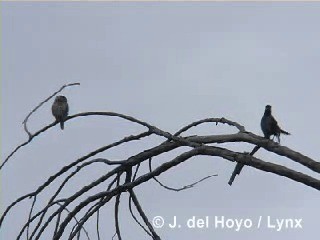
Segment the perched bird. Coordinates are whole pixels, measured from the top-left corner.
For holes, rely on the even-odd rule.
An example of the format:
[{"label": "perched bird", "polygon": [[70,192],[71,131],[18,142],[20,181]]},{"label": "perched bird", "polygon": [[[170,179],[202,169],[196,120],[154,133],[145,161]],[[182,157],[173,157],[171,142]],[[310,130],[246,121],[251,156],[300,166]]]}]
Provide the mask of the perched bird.
[{"label": "perched bird", "polygon": [[277,137],[279,144],[280,142],[280,134],[291,135],[288,132],[281,129],[278,124],[274,117],[272,116],[271,111],[271,107],[272,106],[268,105],[265,107],[265,111],[263,116],[261,120],[261,128],[263,132],[265,138],[270,139],[270,136],[274,136]]},{"label": "perched bird", "polygon": [[[263,116],[261,120],[261,128],[263,132],[265,138],[269,139],[272,135],[277,137],[279,144],[280,142],[280,134],[290,135],[291,134],[281,129],[278,124],[274,117],[271,114],[271,107],[272,106],[268,105],[265,107],[265,111]],[[244,164],[238,162],[236,165],[228,183],[231,186],[237,174],[238,176],[244,166]],[[261,147],[256,145],[249,155],[253,156],[258,150]]]},{"label": "perched bird", "polygon": [[52,106],[52,113],[53,115],[56,119],[56,121],[60,122],[60,126],[63,131],[64,127],[64,122],[68,115],[69,108],[68,106],[67,99],[66,97],[61,95],[62,96],[56,96],[55,100]]}]

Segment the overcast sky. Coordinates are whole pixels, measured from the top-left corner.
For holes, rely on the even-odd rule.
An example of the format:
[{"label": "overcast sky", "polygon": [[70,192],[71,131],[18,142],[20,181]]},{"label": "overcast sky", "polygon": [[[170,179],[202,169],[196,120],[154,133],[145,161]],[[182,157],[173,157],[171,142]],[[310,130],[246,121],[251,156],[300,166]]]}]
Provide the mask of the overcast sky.
[{"label": "overcast sky", "polygon": [[[21,123],[25,117],[37,104],[66,83],[81,82],[81,86],[64,89],[63,94],[69,99],[70,114],[88,111],[112,111],[129,115],[148,122],[164,130],[172,132],[191,122],[207,117],[225,117],[243,124],[250,131],[261,135],[260,122],[266,103],[273,106],[273,113],[280,125],[293,135],[282,137],[282,144],[318,160],[320,130],[317,124],[319,117],[320,33],[319,29],[320,15],[320,3],[85,3],[2,3],[2,63],[2,159],[27,138]],[[227,183],[235,165],[222,159],[210,157],[197,157],[160,176],[160,180],[173,187],[182,186],[207,175],[217,173],[219,176],[202,183],[193,189],[179,193],[167,191],[151,181],[140,186],[136,190],[141,203],[150,219],[159,215],[170,221],[176,215],[182,222],[195,215],[199,217],[208,216],[213,221],[215,216],[235,219],[250,218],[255,225],[259,216],[263,216],[264,225],[259,229],[254,227],[237,232],[233,229],[189,229],[185,227],[178,229],[163,228],[157,230],[162,239],[291,239],[314,239],[318,236],[320,194],[316,190],[288,179],[246,167],[231,188]],[[64,132],[57,126],[50,129],[16,154],[1,172],[2,194],[2,209],[23,194],[30,192],[65,165],[93,150],[130,134],[140,132],[142,128],[119,119],[88,117],[75,119],[66,123]],[[31,202],[27,201],[10,214],[1,231],[1,239],[15,239],[20,224],[25,221]],[[124,239],[149,239],[128,214],[127,198],[124,194],[120,211],[121,228]],[[111,170],[107,167],[91,167],[67,186],[65,194],[71,193]],[[152,138],[142,144],[133,144],[99,156],[114,159],[123,159],[156,144],[163,139]],[[273,218],[302,218],[303,228],[278,231],[266,227],[267,216]],[[55,120],[51,114],[51,101],[30,118],[29,126],[32,133]],[[103,213],[101,232],[103,239],[110,239],[114,233],[113,202]],[[302,166],[261,149],[256,155],[263,160],[273,162],[312,174]],[[189,134],[205,135],[236,132],[231,128],[207,124],[194,130]],[[175,154],[167,154],[156,159],[154,165],[158,165],[173,158]],[[248,145],[231,145],[239,151],[250,151],[252,147]],[[49,195],[47,191],[40,197],[37,210]],[[92,239],[96,239],[92,221],[88,226]],[[49,239],[52,235],[44,235],[44,239]]]}]

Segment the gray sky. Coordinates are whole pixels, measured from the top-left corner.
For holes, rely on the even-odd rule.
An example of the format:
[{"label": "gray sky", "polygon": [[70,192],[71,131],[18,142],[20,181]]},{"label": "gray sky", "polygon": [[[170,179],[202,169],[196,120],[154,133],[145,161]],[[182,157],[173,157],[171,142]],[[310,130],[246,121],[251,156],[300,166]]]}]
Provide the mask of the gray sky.
[{"label": "gray sky", "polygon": [[[14,147],[27,139],[21,123],[30,110],[65,83],[80,82],[82,86],[66,89],[63,93],[69,98],[70,114],[87,111],[112,111],[130,115],[172,132],[193,121],[209,117],[225,117],[243,124],[250,131],[260,134],[260,120],[266,104],[272,104],[274,114],[281,126],[293,135],[281,137],[283,144],[317,160],[320,130],[313,122],[318,119],[320,42],[320,5],[315,3],[112,3],[2,3],[2,159],[8,155]],[[302,218],[303,229],[282,230],[278,232],[263,225],[260,229],[242,229],[238,232],[232,229],[189,229],[185,227],[173,230],[167,227],[157,230],[162,239],[262,239],[315,239],[319,226],[319,194],[316,190],[290,180],[247,167],[230,188],[227,183],[235,164],[218,158],[200,157],[191,160],[160,176],[162,181],[173,187],[183,186],[209,174],[218,173],[218,177],[209,180],[188,191],[178,193],[166,191],[153,182],[143,184],[136,190],[139,198],[150,219],[159,214],[170,221],[175,214],[182,222],[195,215],[199,217],[209,216],[212,221],[216,215],[228,218],[249,218],[256,224],[258,218]],[[63,132],[57,127],[51,129],[18,152],[2,172],[2,208],[20,196],[35,189],[38,185],[62,167],[88,152],[128,135],[139,132],[141,128],[118,119],[92,117],[77,119],[67,122]],[[127,196],[123,196],[120,215],[121,227],[124,239],[149,239],[128,215]],[[10,215],[1,232],[1,239],[13,239],[20,224],[24,221],[31,203],[27,201],[19,207]],[[108,171],[108,167],[97,166],[89,169],[69,184],[65,193],[71,193]],[[130,145],[100,156],[115,159],[122,159],[158,143],[161,139],[153,138],[143,143]],[[50,102],[30,118],[29,127],[33,132],[53,121]],[[101,232],[104,239],[111,239],[114,231],[113,203],[104,211]],[[309,173],[306,169],[286,159],[262,150],[257,153],[257,157]],[[203,135],[235,132],[230,128],[208,124],[189,133]],[[172,159],[174,154],[167,154],[154,160],[155,165]],[[252,147],[245,145],[231,146],[239,151],[249,151]],[[39,202],[48,197],[49,191],[41,195]],[[95,235],[90,223],[88,229],[95,240]],[[45,235],[44,240],[52,235]]]}]

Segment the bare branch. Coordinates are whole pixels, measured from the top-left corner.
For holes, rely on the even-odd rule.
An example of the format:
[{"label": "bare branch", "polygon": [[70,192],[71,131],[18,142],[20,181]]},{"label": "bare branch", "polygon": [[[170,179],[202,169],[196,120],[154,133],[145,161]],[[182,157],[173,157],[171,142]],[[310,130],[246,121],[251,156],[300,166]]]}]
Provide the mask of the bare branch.
[{"label": "bare branch", "polygon": [[99,226],[100,212],[98,208],[97,212],[97,216],[96,225],[97,236],[98,240],[100,240],[100,235]]},{"label": "bare branch", "polygon": [[[107,116],[111,117],[113,116],[121,118],[141,125],[148,128],[149,130],[147,135],[151,135],[153,132],[150,130],[153,129],[157,130],[158,129],[150,125],[145,122],[143,122],[132,117],[121,114],[110,112],[84,112],[86,113],[81,113],[74,115],[68,117],[65,121],[78,117],[91,116]],[[25,146],[31,142],[33,138],[37,137],[38,136],[42,133],[49,129],[59,123],[55,121],[56,122],[51,123],[50,125],[46,126],[35,133],[25,142],[16,147],[6,158],[2,164],[1,163],[0,169],[0,171],[3,167],[14,154],[21,148]],[[122,142],[127,142],[132,140],[123,139],[125,140]]]},{"label": "bare branch", "polygon": [[134,174],[132,180],[133,182],[136,178],[140,167],[140,163],[138,163]]},{"label": "bare branch", "polygon": [[86,212],[86,213],[81,219],[75,226],[71,233],[69,238],[70,240],[74,238],[74,237],[79,231],[89,218],[108,202],[109,202],[111,198],[105,197],[106,198],[101,198],[100,202],[99,202],[96,204]]},{"label": "bare branch", "polygon": [[26,117],[23,122],[24,128],[29,137],[29,139],[32,138],[32,134],[29,131],[27,127],[27,122],[30,116],[40,108],[43,104],[47,102],[56,95],[64,89],[64,88],[77,85],[80,85],[80,83],[70,83],[72,84],[67,84],[63,85],[60,89],[55,92],[50,96],[43,101],[32,110]]},{"label": "bare branch", "polygon": [[[186,190],[193,187],[199,183],[205,180],[214,176],[218,176],[217,174],[213,174],[205,177],[195,182],[188,185],[182,186],[184,187],[176,188],[170,187],[165,185],[159,181],[156,177],[153,177],[153,178],[159,185],[168,190],[179,192],[180,191]],[[149,158],[149,171],[152,172],[152,166],[151,161],[152,163],[152,158]]]},{"label": "bare branch", "polygon": [[129,189],[130,196],[132,199],[141,217],[144,221],[147,226],[152,234],[153,239],[156,240],[160,240],[160,238],[154,230],[148,219],[143,210],[133,190],[131,189]]},{"label": "bare branch", "polygon": [[83,227],[86,222],[95,212],[99,210],[102,205],[103,207],[103,203],[105,199],[101,198],[97,203],[90,207],[81,219],[75,223],[75,224],[71,230],[70,234],[68,239],[73,239],[77,234],[77,238],[80,238],[80,230],[85,227]]},{"label": "bare branch", "polygon": [[213,143],[241,142],[249,143],[263,148],[268,151],[275,153],[278,155],[287,157],[292,160],[320,174],[320,163],[308,157],[285,146],[282,146],[277,143],[260,136],[247,132],[240,132],[235,134],[222,135],[200,136],[186,137],[187,140],[204,144]]},{"label": "bare branch", "polygon": [[217,126],[218,124],[219,123],[228,124],[228,125],[236,127],[240,132],[245,132],[245,127],[236,122],[234,122],[230,120],[223,118],[206,118],[208,119],[203,119],[192,123],[184,127],[174,134],[174,136],[178,136],[182,134],[181,133],[185,132],[191,128],[197,126],[201,124],[211,122],[215,122]]},{"label": "bare branch", "polygon": [[248,154],[234,152],[227,149],[214,147],[201,148],[201,154],[205,154],[213,156],[219,156],[227,160],[236,161],[263,171],[275,173],[277,175],[286,177],[295,181],[299,182],[316,189],[320,191],[320,180],[314,178],[310,176],[300,172],[295,171],[283,166],[276,164],[263,161]]},{"label": "bare branch", "polygon": [[[64,201],[62,200],[58,201],[56,201],[51,204],[46,206],[43,210],[37,213],[29,219],[21,229],[18,235],[17,239],[20,239],[25,230],[26,230],[31,223],[43,213],[44,210],[45,212],[48,208],[52,207],[57,204],[61,201]],[[28,238],[32,238],[32,234],[31,236]]]},{"label": "bare branch", "polygon": [[[89,235],[84,226],[90,223],[89,219],[96,214],[96,230],[97,238],[100,239],[99,224],[100,210],[115,197],[114,211],[116,236],[121,240],[120,224],[119,217],[120,197],[122,193],[129,192],[129,210],[136,223],[149,235],[154,239],[160,239],[150,223],[135,193],[134,188],[152,179],[166,189],[178,192],[194,187],[199,183],[216,175],[210,175],[188,185],[178,188],[166,186],[158,180],[157,176],[190,159],[199,155],[208,156],[214,156],[237,163],[229,184],[233,181],[234,177],[239,174],[244,165],[252,167],[265,172],[270,172],[304,184],[320,191],[320,180],[303,173],[280,165],[264,161],[253,156],[258,149],[262,148],[277,155],[286,157],[310,169],[314,172],[320,173],[320,163],[298,152],[257,135],[246,131],[244,127],[238,123],[224,118],[208,118],[194,122],[182,128],[174,134],[162,130],[148,123],[126,115],[112,112],[85,112],[69,116],[66,121],[80,117],[95,116],[116,117],[147,128],[145,132],[135,135],[126,137],[120,140],[99,148],[77,159],[62,168],[56,173],[50,177],[34,191],[17,199],[6,208],[0,219],[0,227],[12,208],[27,198],[34,198],[27,221],[22,227],[17,238],[19,240],[26,231],[27,239],[40,239],[49,228],[50,223],[54,223],[53,240],[58,240],[66,237],[70,240],[75,238],[80,239],[83,230],[89,240]],[[103,157],[93,158],[96,154],[104,153],[125,143],[140,140],[153,134],[165,138],[163,142],[148,149],[142,149],[136,154],[117,161]],[[113,167],[106,167],[107,171],[92,181],[87,183],[72,193],[68,193],[62,197],[62,191],[73,177],[82,174],[82,169],[86,169],[96,163],[101,163]],[[238,129],[237,133],[232,134],[201,136],[190,136],[182,137],[181,134],[201,124],[211,122],[227,124]],[[26,117],[24,124],[29,137],[28,141],[18,146],[5,160],[0,167],[0,170],[18,150],[32,141],[36,137],[58,123],[54,122],[31,135],[28,130],[26,124],[30,116]],[[180,148],[185,151],[179,155],[153,169],[151,160],[155,157]],[[221,143],[247,143],[254,146],[251,154],[232,151],[227,148],[217,147]],[[49,194],[48,199],[40,211],[33,213],[37,197],[40,193],[52,188],[60,178],[58,189]],[[139,168],[147,160],[149,165],[149,171],[144,172]],[[132,209],[132,202],[144,223],[138,220]],[[30,115],[48,100],[47,99],[29,114]],[[120,182],[120,178],[125,174],[125,180]],[[102,187],[103,191],[99,192],[97,186]]]},{"label": "bare branch", "polygon": [[32,214],[33,209],[36,201],[36,195],[35,197],[34,195],[33,200],[30,210],[28,220],[27,231],[26,235],[27,233],[27,239],[29,239],[29,227],[30,221]]},{"label": "bare branch", "polygon": [[[82,226],[81,227],[81,228],[85,233],[87,237],[88,240],[90,240],[89,234],[87,230]],[[74,219],[75,220],[78,225],[79,223],[79,222],[77,218],[75,216]],[[70,212],[68,209],[68,208],[63,209],[68,212],[69,214]],[[58,205],[62,206],[62,204],[58,203]]]},{"label": "bare branch", "polygon": [[[141,224],[134,214],[132,208],[132,197],[130,194],[129,201],[129,210],[130,212],[132,217],[135,221],[148,235],[152,237],[151,233]],[[139,165],[138,163],[134,174],[132,180],[133,182],[136,179],[137,175],[138,172],[140,167],[140,162]]]},{"label": "bare branch", "polygon": [[[116,232],[118,239],[118,240],[122,240],[121,233],[120,234],[119,219],[119,208],[121,192],[116,196],[115,207],[115,224]],[[120,180],[120,175],[118,175],[117,184],[117,186],[119,186]]]},{"label": "bare branch", "polygon": [[152,235],[139,221],[134,214],[132,208],[132,197],[130,194],[129,201],[129,210],[131,214],[132,217],[135,221],[148,235],[152,237]]},{"label": "bare branch", "polygon": [[[99,200],[100,201],[91,207],[89,209],[80,220],[76,223],[71,231],[69,238],[70,240],[73,239],[76,234],[80,232],[79,231],[83,226],[88,219],[96,212],[99,212],[99,209],[105,205],[111,198],[105,197],[103,197]],[[112,180],[107,189],[108,192],[114,184],[115,183],[118,181],[119,181],[119,174],[118,176],[113,179],[115,180]],[[97,220],[98,222],[98,219]]]},{"label": "bare branch", "polygon": [[[121,192],[126,191],[142,183],[147,181],[151,178],[160,174],[194,156],[201,155],[219,156],[224,158],[230,161],[235,161],[240,162],[247,165],[252,166],[258,169],[269,172],[273,172],[279,175],[284,176],[303,183],[307,185],[315,188],[319,190],[320,188],[320,181],[304,174],[296,172],[285,167],[275,164],[265,162],[259,159],[253,157],[247,154],[237,153],[223,148],[219,148],[210,146],[203,146],[198,148],[195,148],[187,152],[180,155],[174,159],[169,162],[163,164],[151,172],[143,175],[136,179],[136,180],[119,186],[114,189],[99,193],[89,197],[84,201],[78,204],[75,208],[66,218],[60,225],[60,227],[58,231],[54,237],[56,240],[60,238],[66,226],[71,219],[76,214],[85,206],[89,203],[98,199],[102,197],[106,197],[110,198],[117,195]],[[110,171],[109,173],[106,175],[110,175]]]},{"label": "bare branch", "polygon": [[46,182],[40,186],[39,185],[38,189],[33,192],[20,197],[15,201],[8,206],[4,212],[0,219],[0,226],[1,226],[4,219],[4,218],[10,210],[13,207],[18,203],[26,199],[26,198],[34,196],[38,194],[48,186],[56,179],[63,174],[73,167],[89,158],[94,156],[99,153],[103,152],[112,148],[131,141],[140,140],[140,139],[148,136],[152,133],[148,131],[137,135],[132,135],[124,138],[119,141],[118,141],[106,146],[104,146],[91,152],[72,163],[63,167],[61,170],[52,176],[50,176]]}]

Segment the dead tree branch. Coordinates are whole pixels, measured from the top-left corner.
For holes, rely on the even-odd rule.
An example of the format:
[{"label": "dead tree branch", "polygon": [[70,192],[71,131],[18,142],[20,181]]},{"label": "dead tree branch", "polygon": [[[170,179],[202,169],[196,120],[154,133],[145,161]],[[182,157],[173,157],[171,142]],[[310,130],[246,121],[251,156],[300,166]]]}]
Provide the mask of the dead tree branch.
[{"label": "dead tree branch", "polygon": [[55,92],[50,96],[43,101],[32,110],[26,117],[23,122],[25,132],[28,134],[29,138],[29,140],[32,136],[31,132],[28,130],[27,126],[27,122],[30,116],[35,112],[44,104],[47,102],[56,95],[61,92],[64,88],[72,86],[80,85],[80,83],[70,83],[72,84],[67,84],[62,86],[60,89]]},{"label": "dead tree branch", "polygon": [[[186,190],[193,187],[199,183],[208,179],[214,176],[218,176],[217,174],[213,174],[205,177],[195,182],[184,186],[179,188],[175,188],[167,186],[162,183],[155,177],[152,178],[162,187],[168,190],[179,192],[180,191]],[[152,166],[151,161],[152,163],[152,158],[150,158],[149,161],[149,171],[152,172]]]},{"label": "dead tree branch", "polygon": [[[122,239],[120,230],[121,222],[119,218],[120,196],[129,193],[129,208],[134,221],[153,239],[160,240],[159,236],[155,231],[140,203],[136,194],[135,188],[153,179],[163,188],[177,192],[191,188],[203,181],[218,175],[214,174],[207,176],[193,183],[177,188],[167,186],[157,179],[158,176],[183,163],[198,156],[212,156],[236,163],[236,167],[229,182],[230,186],[235,177],[245,165],[264,172],[268,172],[287,178],[320,191],[320,180],[305,173],[277,164],[265,161],[254,155],[260,148],[273,153],[277,156],[283,156],[303,166],[316,173],[320,173],[320,163],[298,152],[245,130],[244,126],[236,122],[223,118],[208,118],[191,123],[183,127],[176,133],[172,134],[148,123],[127,115],[111,112],[83,112],[68,117],[65,121],[74,121],[81,117],[99,116],[104,117],[116,117],[141,126],[145,129],[140,134],[127,136],[119,140],[94,150],[68,164],[55,173],[33,191],[20,197],[11,203],[4,211],[0,219],[0,229],[2,229],[8,214],[14,211],[14,207],[29,198],[33,200],[28,217],[16,237],[20,240],[25,233],[28,240],[42,238],[45,232],[50,232],[53,240],[79,238],[82,230],[90,240],[88,232],[85,227],[91,217],[96,216],[96,224],[95,228],[98,239],[102,238],[99,226],[100,212],[103,207],[110,204],[110,200],[115,200],[114,210],[115,228],[117,238]],[[109,159],[101,157],[95,158],[96,154],[104,154],[113,149],[151,136],[155,135],[164,138],[163,142],[154,145],[148,149],[140,149],[138,153],[120,160]],[[72,192],[62,194],[75,176],[81,176],[83,170],[97,164],[108,164],[108,170],[84,186],[80,186]],[[218,135],[196,136],[180,136],[191,129],[205,123],[226,124],[237,129],[236,133]],[[28,134],[29,139],[14,149],[0,166],[0,171],[9,160],[13,158],[14,154],[25,146],[31,144],[34,139],[58,123],[54,122],[31,134],[27,128],[28,118],[41,106],[65,87],[78,84],[70,84],[63,87],[33,109],[24,121],[25,130]],[[222,143],[246,143],[252,145],[253,149],[251,153],[244,153],[233,151],[225,147],[220,147]],[[182,150],[181,154],[167,160],[153,169],[150,161],[157,161],[159,156],[177,149]],[[44,191],[49,194],[48,201],[41,203],[35,199]],[[140,223],[133,211],[133,205],[142,219]],[[148,164],[149,169],[143,171],[140,167],[143,163]],[[53,185],[59,181],[59,188],[52,192]],[[34,207],[36,203],[41,205],[36,212]],[[96,190],[98,186],[102,187],[100,192]],[[54,224],[52,232],[49,224]]]}]

